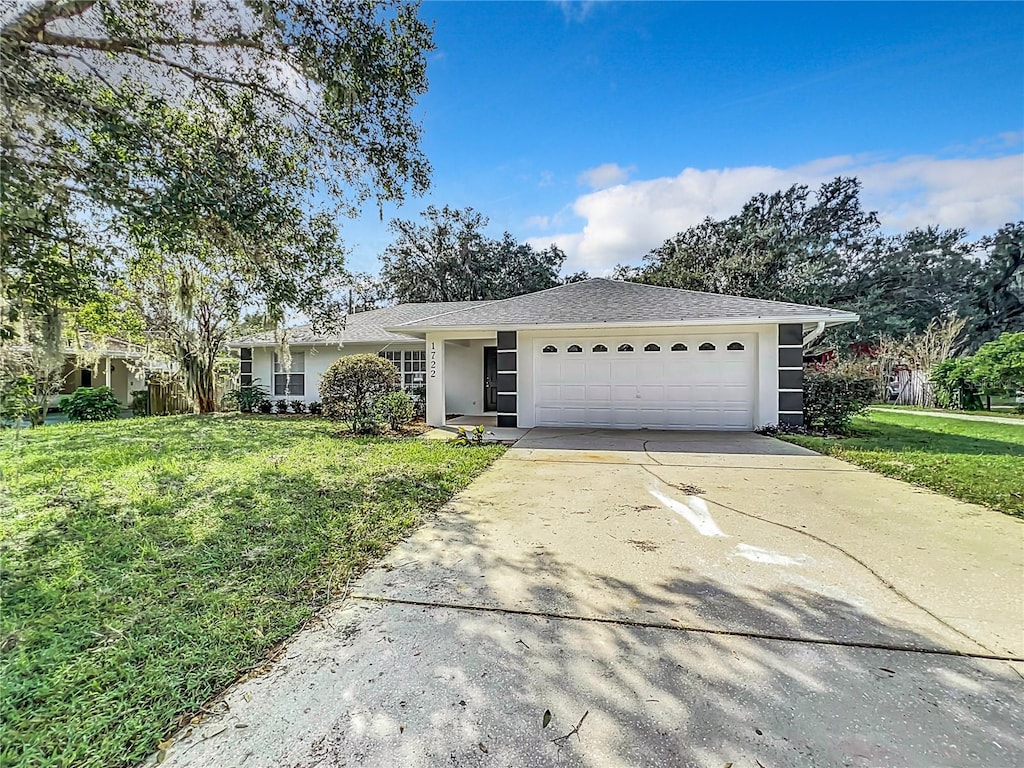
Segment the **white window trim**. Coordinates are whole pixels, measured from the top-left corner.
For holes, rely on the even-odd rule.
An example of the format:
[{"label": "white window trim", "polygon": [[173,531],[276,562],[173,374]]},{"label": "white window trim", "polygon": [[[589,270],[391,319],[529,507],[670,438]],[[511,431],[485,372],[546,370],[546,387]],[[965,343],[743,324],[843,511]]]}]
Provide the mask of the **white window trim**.
[{"label": "white window trim", "polygon": [[[292,363],[291,370],[287,371],[282,370],[279,357],[275,351],[272,356],[272,380],[273,398],[305,398],[305,355],[304,351],[292,352]],[[278,392],[278,376],[284,377],[282,392]],[[288,392],[298,384],[301,388],[301,393]]]}]

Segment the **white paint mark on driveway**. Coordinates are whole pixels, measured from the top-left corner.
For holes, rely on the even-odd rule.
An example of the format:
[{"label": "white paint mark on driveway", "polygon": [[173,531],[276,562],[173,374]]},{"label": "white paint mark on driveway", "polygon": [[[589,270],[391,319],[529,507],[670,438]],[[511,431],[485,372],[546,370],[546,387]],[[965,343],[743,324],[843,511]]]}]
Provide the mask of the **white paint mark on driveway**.
[{"label": "white paint mark on driveway", "polygon": [[759,547],[741,543],[736,546],[734,551],[736,556],[742,557],[754,562],[787,566],[798,566],[803,564],[809,560],[805,557],[795,558]]},{"label": "white paint mark on driveway", "polygon": [[666,507],[680,515],[702,535],[710,537],[726,537],[712,517],[704,500],[695,496],[687,496],[685,503],[673,499],[654,488],[649,488],[649,493]]}]

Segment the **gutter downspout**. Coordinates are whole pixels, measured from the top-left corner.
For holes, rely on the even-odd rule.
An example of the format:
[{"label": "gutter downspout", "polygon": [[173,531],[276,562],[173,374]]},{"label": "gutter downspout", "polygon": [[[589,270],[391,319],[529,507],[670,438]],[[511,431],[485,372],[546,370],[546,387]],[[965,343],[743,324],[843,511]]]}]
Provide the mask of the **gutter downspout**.
[{"label": "gutter downspout", "polygon": [[815,328],[803,337],[802,342],[803,347],[805,348],[824,333],[826,326],[826,321],[818,321]]}]

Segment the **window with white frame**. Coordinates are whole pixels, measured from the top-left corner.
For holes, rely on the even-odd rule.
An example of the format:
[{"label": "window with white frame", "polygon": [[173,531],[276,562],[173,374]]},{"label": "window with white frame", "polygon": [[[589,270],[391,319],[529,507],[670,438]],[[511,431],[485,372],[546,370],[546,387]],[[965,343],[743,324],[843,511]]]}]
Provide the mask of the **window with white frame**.
[{"label": "window with white frame", "polygon": [[304,352],[291,352],[291,368],[286,372],[279,356],[275,353],[273,357],[274,385],[274,396],[304,396]]},{"label": "window with white frame", "polygon": [[426,350],[383,350],[378,354],[394,364],[399,376],[402,387],[406,389],[424,385],[426,378]]}]

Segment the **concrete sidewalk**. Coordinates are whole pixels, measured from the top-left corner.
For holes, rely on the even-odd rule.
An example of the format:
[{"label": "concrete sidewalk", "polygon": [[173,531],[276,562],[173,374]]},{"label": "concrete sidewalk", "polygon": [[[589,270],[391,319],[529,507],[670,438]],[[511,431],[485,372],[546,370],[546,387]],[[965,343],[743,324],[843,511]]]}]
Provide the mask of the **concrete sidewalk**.
[{"label": "concrete sidewalk", "polygon": [[917,489],[788,444],[755,435],[536,430],[355,585],[351,596],[296,638],[269,672],[234,687],[224,698],[223,711],[181,735],[163,764],[174,766],[616,766],[911,766],[1024,765],[1024,662],[1024,610],[1020,589],[1024,576],[1020,521]]}]

